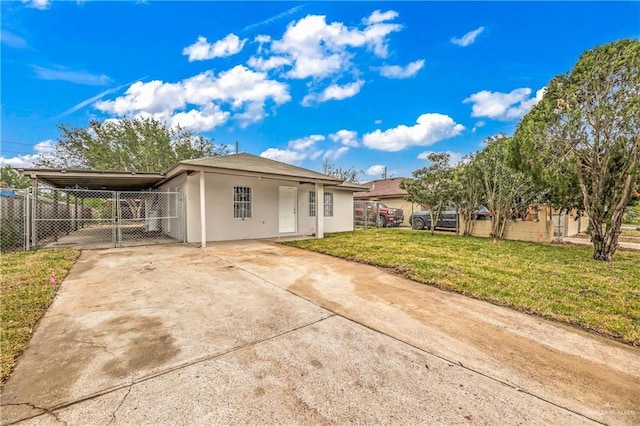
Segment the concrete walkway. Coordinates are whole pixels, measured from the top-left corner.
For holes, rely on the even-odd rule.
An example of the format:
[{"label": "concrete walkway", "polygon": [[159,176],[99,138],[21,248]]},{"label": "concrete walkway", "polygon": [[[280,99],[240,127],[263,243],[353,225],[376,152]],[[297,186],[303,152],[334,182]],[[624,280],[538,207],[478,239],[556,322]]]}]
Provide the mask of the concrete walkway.
[{"label": "concrete walkway", "polygon": [[182,245],[84,251],[39,326],[14,372],[2,390],[2,424],[126,424],[326,424],[335,423],[436,424],[638,424],[640,420],[640,350],[572,328],[402,279],[375,268],[267,242],[218,243],[204,250]]},{"label": "concrete walkway", "polygon": [[[561,242],[566,243],[580,245],[587,245],[591,246],[593,244],[589,238],[571,237],[563,237]],[[619,247],[636,251],[640,251],[640,243],[621,241],[618,243]]]}]

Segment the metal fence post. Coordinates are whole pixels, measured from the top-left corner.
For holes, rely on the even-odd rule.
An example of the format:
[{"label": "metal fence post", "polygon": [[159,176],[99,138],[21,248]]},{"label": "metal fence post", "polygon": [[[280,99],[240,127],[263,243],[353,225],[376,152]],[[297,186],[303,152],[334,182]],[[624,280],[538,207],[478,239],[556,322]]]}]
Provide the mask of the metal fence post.
[{"label": "metal fence post", "polygon": [[118,247],[119,224],[117,218],[117,214],[118,210],[117,206],[119,202],[118,198],[119,196],[118,192],[113,192],[112,195],[112,239],[113,247]]}]

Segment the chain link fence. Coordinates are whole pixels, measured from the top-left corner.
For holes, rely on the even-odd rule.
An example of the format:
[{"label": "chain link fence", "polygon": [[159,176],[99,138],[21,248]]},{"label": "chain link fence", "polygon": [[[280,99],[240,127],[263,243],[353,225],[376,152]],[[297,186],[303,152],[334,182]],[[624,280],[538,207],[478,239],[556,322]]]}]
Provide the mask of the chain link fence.
[{"label": "chain link fence", "polygon": [[387,207],[384,203],[359,200],[354,200],[354,223],[355,227],[362,227],[366,228],[375,227],[381,228],[388,227],[396,227],[401,225],[404,219],[404,214],[403,209]]},{"label": "chain link fence", "polygon": [[15,189],[11,188],[0,188],[0,251],[3,252],[21,250],[25,250],[28,246],[28,223],[28,210],[29,194],[28,190]]},{"label": "chain link fence", "polygon": [[33,190],[21,190],[3,189],[0,198],[2,210],[1,234],[2,238],[1,251],[71,246],[81,248],[104,248],[177,242],[184,242],[185,237],[182,193],[175,192],[136,192],[102,191],[79,189],[57,189],[42,187]]}]

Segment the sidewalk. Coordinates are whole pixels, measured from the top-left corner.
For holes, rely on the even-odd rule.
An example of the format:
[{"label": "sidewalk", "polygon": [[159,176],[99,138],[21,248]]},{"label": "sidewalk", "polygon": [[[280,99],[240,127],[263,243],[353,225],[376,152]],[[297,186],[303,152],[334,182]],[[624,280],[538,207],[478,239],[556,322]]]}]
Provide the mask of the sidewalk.
[{"label": "sidewalk", "polygon": [[[587,238],[573,237],[563,237],[561,242],[566,243],[580,245],[592,245],[591,240]],[[640,243],[627,242],[619,241],[619,247],[636,251],[640,251]]]}]

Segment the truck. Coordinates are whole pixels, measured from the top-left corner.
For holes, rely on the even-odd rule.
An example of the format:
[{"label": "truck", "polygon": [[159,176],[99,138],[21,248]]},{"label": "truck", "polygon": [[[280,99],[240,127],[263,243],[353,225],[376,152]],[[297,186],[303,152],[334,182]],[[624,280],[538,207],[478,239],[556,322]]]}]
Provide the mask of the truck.
[{"label": "truck", "polygon": [[367,224],[374,225],[378,227],[396,227],[402,225],[404,218],[403,209],[391,208],[380,202],[362,201],[358,200],[354,202],[354,212],[356,224],[359,225]]}]

